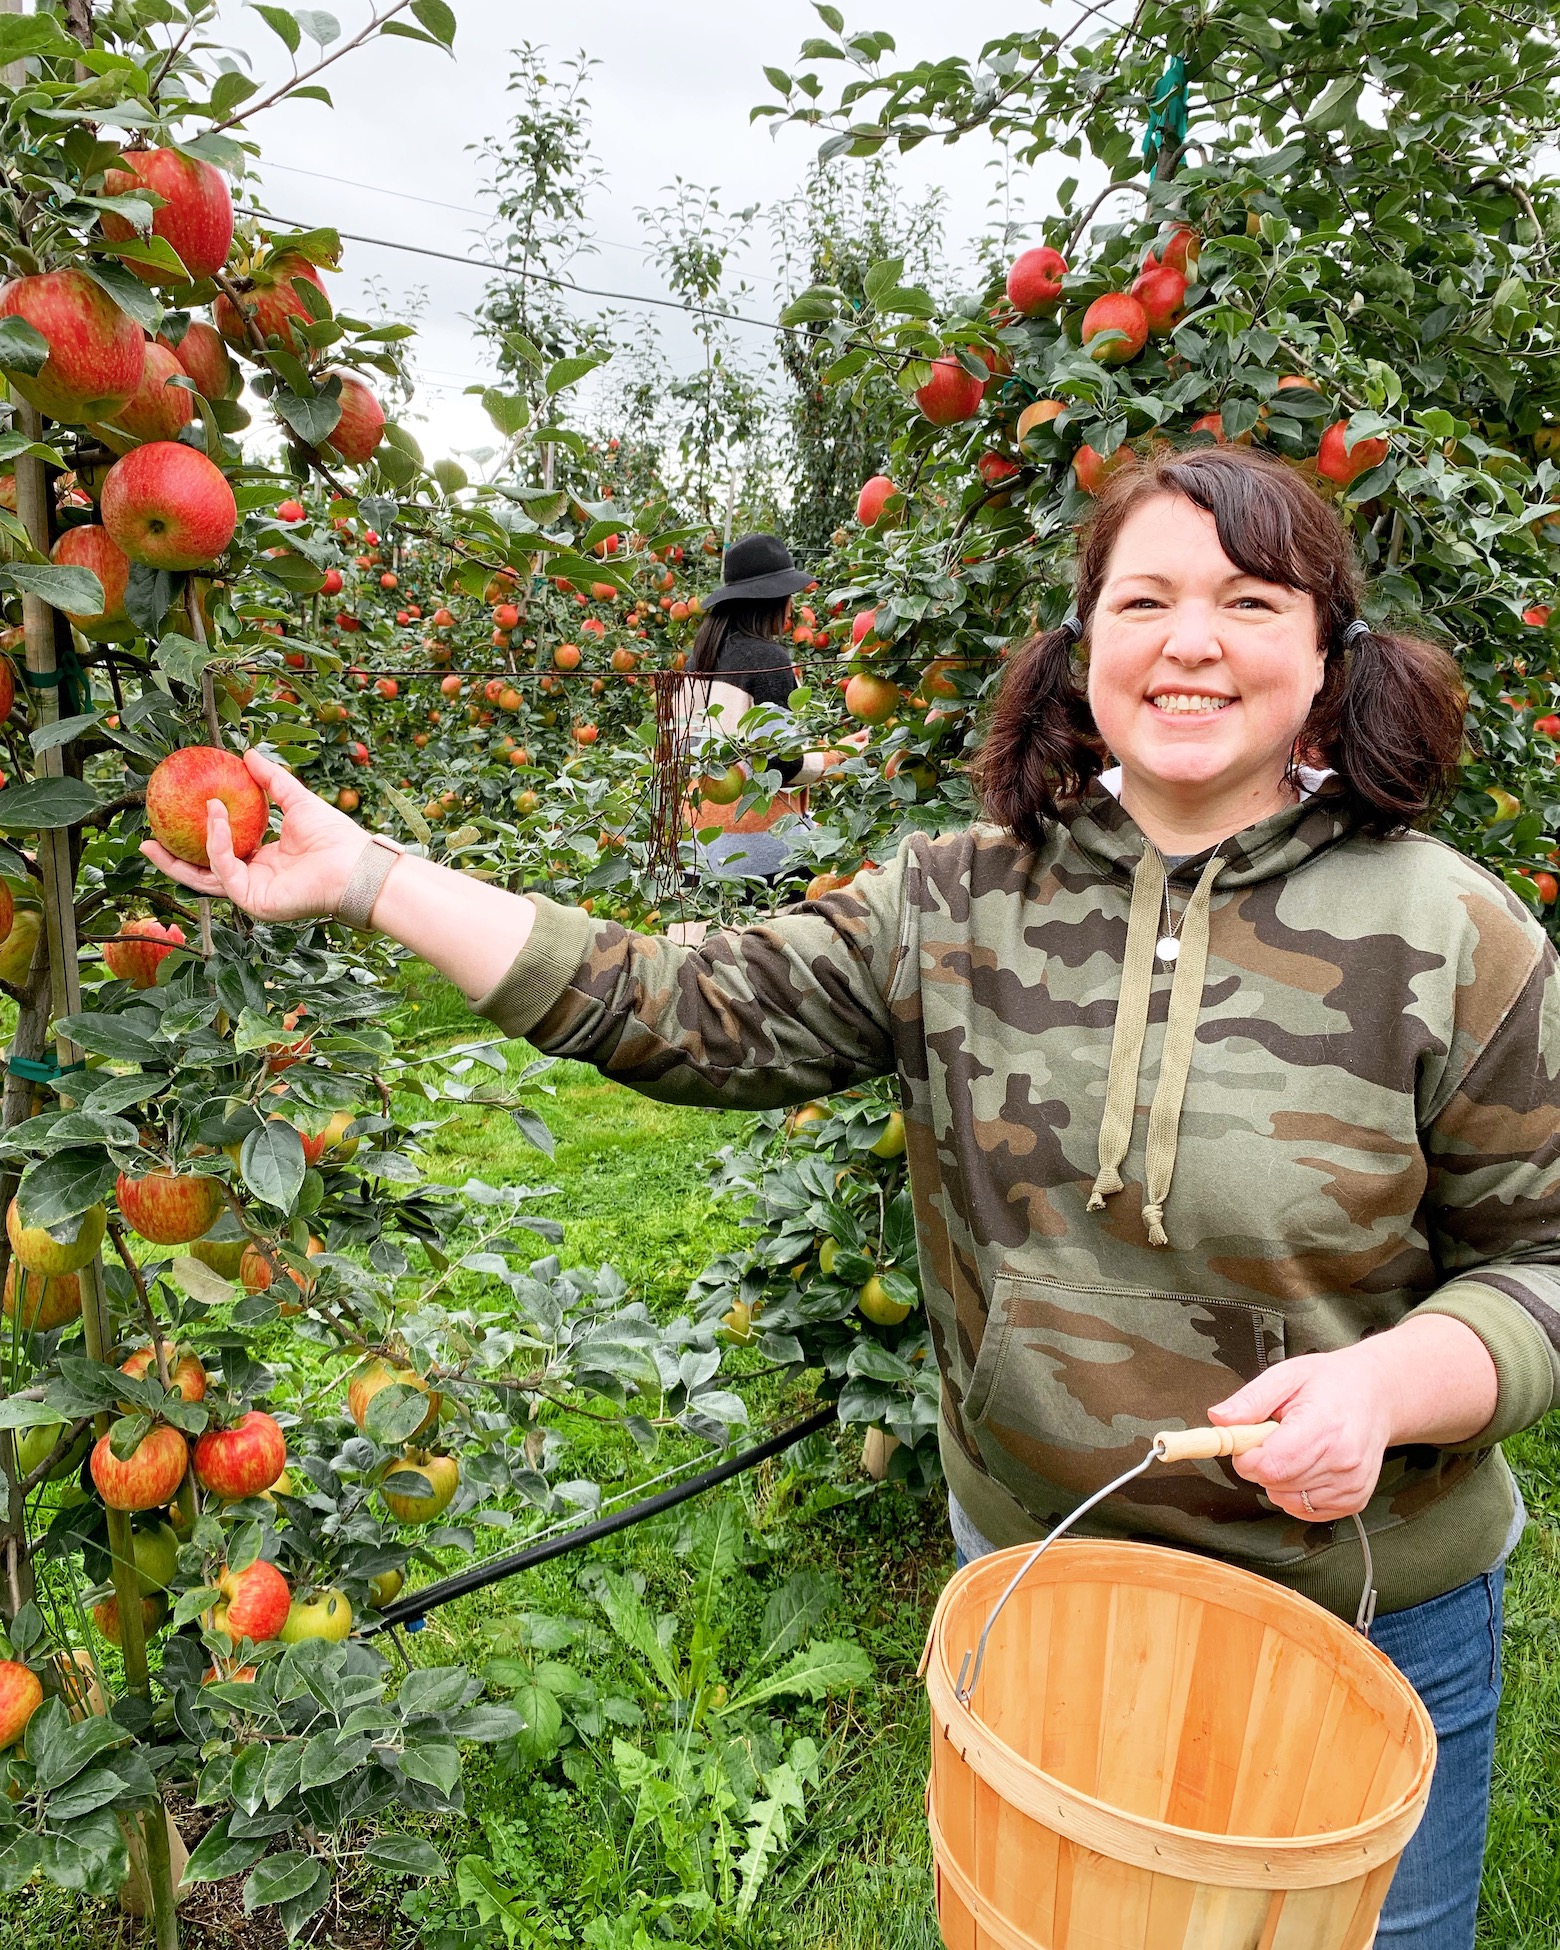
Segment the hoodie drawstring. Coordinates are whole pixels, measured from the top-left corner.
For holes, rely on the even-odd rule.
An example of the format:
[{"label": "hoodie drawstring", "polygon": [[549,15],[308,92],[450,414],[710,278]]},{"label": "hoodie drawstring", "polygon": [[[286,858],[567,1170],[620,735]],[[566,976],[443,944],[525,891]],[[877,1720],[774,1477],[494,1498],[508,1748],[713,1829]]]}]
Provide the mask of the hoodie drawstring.
[{"label": "hoodie drawstring", "polygon": [[[1113,1033],[1104,1110],[1099,1135],[1099,1171],[1086,1209],[1100,1211],[1107,1197],[1122,1189],[1120,1169],[1129,1149],[1136,1108],[1138,1076],[1149,1011],[1161,906],[1165,897],[1166,873],[1158,850],[1148,845],[1135,871],[1120,996]],[[1163,1220],[1174,1172],[1179,1121],[1191,1066],[1202,999],[1209,942],[1209,916],[1214,883],[1225,862],[1217,853],[1204,868],[1184,915],[1171,989],[1158,1085],[1149,1111],[1143,1216],[1151,1246],[1168,1246]]]}]

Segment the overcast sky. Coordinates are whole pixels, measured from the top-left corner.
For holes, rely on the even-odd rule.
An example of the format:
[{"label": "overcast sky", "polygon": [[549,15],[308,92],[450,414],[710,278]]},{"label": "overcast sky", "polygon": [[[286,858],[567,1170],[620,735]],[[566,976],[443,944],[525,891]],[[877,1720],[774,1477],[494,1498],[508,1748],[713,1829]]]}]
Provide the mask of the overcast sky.
[{"label": "overcast sky", "polygon": [[[471,146],[503,130],[513,111],[506,89],[512,48],[527,38],[560,57],[582,49],[600,63],[590,84],[593,146],[607,173],[594,212],[601,250],[572,269],[578,281],[635,293],[663,292],[659,275],[643,258],[635,206],[656,202],[674,177],[720,186],[726,208],[775,203],[796,190],[818,140],[802,128],[771,136],[768,123],[749,124],[750,108],[774,96],[761,72],[765,64],[791,69],[802,39],[822,29],[806,0],[666,0],[658,7],[608,0],[580,9],[546,8],[511,0],[454,0],[459,23],[454,60],[405,39],[380,40],[346,56],[324,77],[336,104],[284,103],[249,124],[265,153],[261,177],[269,207],[281,217],[466,256],[480,241],[482,165]],[[491,442],[486,416],[460,389],[492,370],[469,319],[482,294],[484,274],[478,269],[350,240],[331,295],[342,309],[361,307],[365,280],[378,280],[394,301],[423,286],[429,299],[415,356],[427,422],[417,430],[432,456]],[[926,144],[900,164],[907,193],[938,184],[947,192],[949,245],[989,227],[987,201],[995,187],[987,144],[968,141],[954,147]],[[974,52],[992,29],[935,0],[871,0],[845,10],[849,28],[887,28],[897,39],[900,60]],[[251,50],[256,78],[273,85],[288,72],[286,52],[259,20],[228,0],[215,38]],[[768,278],[764,231],[757,229],[745,273],[757,284]],[[1037,0],[1020,0],[1000,25],[1008,30],[1047,11]],[[1042,213],[1058,167],[1028,185],[1028,207]],[[342,5],[339,17],[349,36],[365,15],[361,5]],[[675,357],[681,340],[674,319],[666,340]]]}]

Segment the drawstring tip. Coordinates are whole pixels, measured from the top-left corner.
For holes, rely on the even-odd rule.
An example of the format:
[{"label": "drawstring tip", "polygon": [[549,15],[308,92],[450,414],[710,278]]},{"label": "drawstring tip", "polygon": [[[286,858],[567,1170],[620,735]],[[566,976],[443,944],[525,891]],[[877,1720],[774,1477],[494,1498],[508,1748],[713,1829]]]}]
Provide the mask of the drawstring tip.
[{"label": "drawstring tip", "polygon": [[1143,1208],[1143,1217],[1147,1226],[1149,1244],[1155,1247],[1167,1247],[1169,1243],[1168,1238],[1163,1226],[1163,1207],[1158,1205],[1148,1205]]},{"label": "drawstring tip", "polygon": [[1086,1209],[1091,1212],[1103,1210],[1106,1198],[1123,1190],[1123,1182],[1115,1166],[1105,1166],[1100,1171],[1094,1184]]}]

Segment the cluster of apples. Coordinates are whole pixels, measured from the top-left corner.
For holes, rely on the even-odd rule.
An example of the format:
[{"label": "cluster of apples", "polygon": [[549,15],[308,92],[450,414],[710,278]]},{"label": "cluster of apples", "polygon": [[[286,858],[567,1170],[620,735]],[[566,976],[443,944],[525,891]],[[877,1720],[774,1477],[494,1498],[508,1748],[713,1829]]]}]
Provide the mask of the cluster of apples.
[{"label": "cluster of apples", "polygon": [[[223,401],[235,390],[230,347],[253,359],[263,344],[291,347],[290,320],[306,324],[331,309],[317,268],[299,253],[284,251],[252,268],[245,291],[217,297],[211,322],[198,318],[151,338],[86,271],[71,267],[16,277],[0,289],[0,317],[18,317],[47,343],[48,356],[36,374],[9,368],[5,375],[14,390],[55,421],[89,428],[116,459],[104,469],[78,473],[76,485],[97,498],[100,520],[68,528],[54,546],[53,561],[90,570],[104,589],[103,609],[71,618],[85,635],[112,642],[135,634],[124,599],[132,563],[170,572],[210,568],[231,542],[238,522],[235,497],[224,473],[206,453],[180,437],[196,421],[199,400]],[[226,180],[214,166],[171,149],[126,152],[104,176],[104,195],[148,192],[159,200],[146,241],[119,213],[105,212],[100,220],[105,243],[124,246],[129,267],[148,284],[199,287],[224,273],[233,244],[233,208]],[[325,445],[343,461],[359,465],[371,457],[384,431],[384,414],[371,389],[349,371],[326,373],[340,385],[341,417]],[[316,294],[312,308],[301,294],[306,285]]]}]

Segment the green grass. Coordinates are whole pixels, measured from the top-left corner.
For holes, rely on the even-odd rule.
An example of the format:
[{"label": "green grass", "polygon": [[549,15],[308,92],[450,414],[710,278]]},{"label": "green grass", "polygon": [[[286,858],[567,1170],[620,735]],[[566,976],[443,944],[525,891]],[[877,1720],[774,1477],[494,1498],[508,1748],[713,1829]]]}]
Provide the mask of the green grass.
[{"label": "green grass", "polygon": [[[766,1593],[798,1568],[828,1573],[841,1587],[835,1621],[872,1653],[878,1678],[870,1695],[784,1715],[824,1746],[828,1770],[804,1828],[762,1897],[745,1943],[755,1950],[936,1950],[923,1796],[928,1736],[926,1700],[914,1673],[934,1601],[953,1564],[941,1502],[892,1491],[800,1516],[794,1465],[782,1458],[718,1493],[741,1500],[752,1561],[728,1585],[733,1658],[751,1644]],[[702,1161],[742,1131],[742,1118],[657,1106],[568,1063],[547,1073],[556,1094],[538,1102],[558,1142],[551,1162],[529,1146],[504,1115],[460,1108],[428,1142],[430,1175],[558,1187],[538,1208],[563,1221],[565,1263],[612,1263],[663,1318],[679,1310],[687,1280],[738,1235],[734,1216],[704,1193]],[[1508,1584],[1507,1664],[1479,1950],[1553,1950],[1560,1896],[1560,1445],[1549,1427],[1509,1445],[1534,1518]],[[592,1914],[619,1914],[623,1893],[600,1806],[554,1767],[517,1776],[480,1748],[468,1755],[463,1815],[426,1826],[453,1864],[468,1852],[484,1859],[531,1911],[532,1944],[577,1944]],[[503,1937],[474,1933],[447,1883],[404,1898],[401,1884],[349,1872],[320,1941],[362,1950],[447,1950]],[[418,1663],[483,1662],[507,1617],[537,1610],[592,1616],[578,1579],[583,1559],[569,1556],[446,1607],[405,1643]],[[0,1902],[0,1937],[27,1950],[101,1950],[125,1940],[111,1906],[42,1889]],[[593,1556],[642,1576],[655,1609],[688,1617],[691,1576],[673,1546],[684,1512],[609,1539]],[[563,1474],[633,1481],[693,1448],[673,1442],[648,1467],[627,1443],[594,1425],[572,1425]],[[452,990],[424,979],[395,1027],[402,1055],[460,1039],[475,1027]],[[184,1942],[194,1950],[266,1950],[281,1937],[263,1918],[244,1920],[231,1890],[189,1917]],[[755,1375],[744,1386],[757,1416],[772,1424],[806,1411],[806,1388]],[[839,1438],[832,1467],[840,1481],[853,1481],[855,1445]],[[514,1074],[531,1058],[525,1045],[506,1046]]]}]

